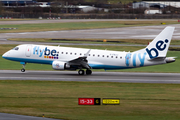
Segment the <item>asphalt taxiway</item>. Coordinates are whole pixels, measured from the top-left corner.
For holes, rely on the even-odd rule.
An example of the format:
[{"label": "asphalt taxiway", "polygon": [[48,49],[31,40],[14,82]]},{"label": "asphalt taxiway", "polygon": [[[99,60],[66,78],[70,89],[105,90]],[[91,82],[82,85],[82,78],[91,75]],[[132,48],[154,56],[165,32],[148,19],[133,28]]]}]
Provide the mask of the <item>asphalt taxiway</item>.
[{"label": "asphalt taxiway", "polygon": [[178,73],[141,73],[123,72],[93,72],[92,75],[79,75],[78,76],[77,71],[33,71],[25,70],[27,71],[23,73],[19,70],[0,70],[0,80],[32,80],[51,81],[86,81],[91,82],[89,81],[98,82],[114,82],[133,83],[165,83],[180,84],[180,74]]},{"label": "asphalt taxiway", "polygon": [[[32,32],[12,33],[0,33],[0,40],[5,40],[11,38],[37,38],[64,39],[77,39],[81,38],[88,39],[153,39],[168,25],[160,25],[158,26],[146,26],[128,27],[113,28],[95,29],[77,30],[70,30],[54,31],[50,31]],[[167,26],[171,26],[175,27],[175,31],[172,38],[174,40],[179,40],[180,38],[180,24],[175,24],[173,25],[169,25]]]},{"label": "asphalt taxiway", "polygon": [[[2,25],[11,24],[34,24],[49,23],[62,23],[77,22],[90,22],[101,21],[99,22],[108,21],[152,21],[152,19],[52,19],[54,20],[49,19],[45,20],[47,19],[32,20],[28,19],[30,20],[20,20],[16,19],[18,20],[10,20],[0,21],[1,26]],[[153,19],[153,21],[160,21],[164,22],[169,21],[178,21],[175,19]]]}]

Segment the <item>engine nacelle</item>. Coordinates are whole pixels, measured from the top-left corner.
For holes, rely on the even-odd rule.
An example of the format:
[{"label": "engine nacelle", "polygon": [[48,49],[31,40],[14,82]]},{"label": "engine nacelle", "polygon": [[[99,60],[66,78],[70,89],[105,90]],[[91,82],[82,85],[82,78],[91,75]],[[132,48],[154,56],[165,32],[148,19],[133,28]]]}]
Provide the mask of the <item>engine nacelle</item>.
[{"label": "engine nacelle", "polygon": [[63,70],[70,69],[70,65],[67,64],[67,63],[59,61],[54,61],[52,64],[52,68],[56,70]]}]

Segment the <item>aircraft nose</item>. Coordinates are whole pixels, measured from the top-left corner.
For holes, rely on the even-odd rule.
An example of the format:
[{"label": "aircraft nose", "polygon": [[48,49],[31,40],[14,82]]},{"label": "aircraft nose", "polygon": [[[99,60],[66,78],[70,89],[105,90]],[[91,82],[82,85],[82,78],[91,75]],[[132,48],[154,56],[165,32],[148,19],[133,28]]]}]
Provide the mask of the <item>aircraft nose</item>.
[{"label": "aircraft nose", "polygon": [[7,52],[3,54],[2,57],[4,58],[8,57],[8,52]]}]

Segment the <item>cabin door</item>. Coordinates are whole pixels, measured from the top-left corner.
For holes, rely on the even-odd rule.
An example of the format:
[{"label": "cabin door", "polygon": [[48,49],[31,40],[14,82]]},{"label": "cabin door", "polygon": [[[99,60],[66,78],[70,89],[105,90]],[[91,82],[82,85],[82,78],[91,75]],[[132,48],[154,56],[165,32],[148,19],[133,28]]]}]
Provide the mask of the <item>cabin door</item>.
[{"label": "cabin door", "polygon": [[26,57],[30,57],[31,55],[31,51],[32,45],[27,45],[25,53]]},{"label": "cabin door", "polygon": [[125,57],[125,63],[128,68],[131,62],[131,53],[127,53]]}]

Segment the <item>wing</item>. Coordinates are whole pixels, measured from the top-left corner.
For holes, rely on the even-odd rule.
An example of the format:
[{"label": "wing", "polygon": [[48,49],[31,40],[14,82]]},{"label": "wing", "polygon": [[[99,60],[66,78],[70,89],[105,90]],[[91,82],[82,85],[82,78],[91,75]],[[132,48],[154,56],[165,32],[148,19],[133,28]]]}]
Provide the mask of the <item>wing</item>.
[{"label": "wing", "polygon": [[78,66],[78,68],[81,68],[90,69],[92,68],[88,65],[88,61],[87,58],[91,50],[91,49],[82,57],[81,57],[68,61],[68,64],[74,66]]}]

